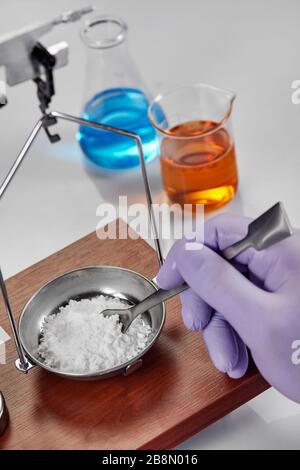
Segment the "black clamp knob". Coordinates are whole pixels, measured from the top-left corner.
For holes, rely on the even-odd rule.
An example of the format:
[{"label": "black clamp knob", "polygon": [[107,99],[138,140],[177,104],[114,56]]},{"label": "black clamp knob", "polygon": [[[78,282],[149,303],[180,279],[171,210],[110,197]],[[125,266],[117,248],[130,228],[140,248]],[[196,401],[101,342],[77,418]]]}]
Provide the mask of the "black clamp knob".
[{"label": "black clamp knob", "polygon": [[[55,93],[53,70],[56,63],[56,59],[41,43],[37,42],[32,51],[31,55],[31,59],[36,71],[37,77],[33,79],[37,86],[37,94],[40,104],[40,108],[43,114],[46,115],[50,103]],[[60,140],[59,134],[51,134],[48,128],[58,122],[54,117],[50,118],[45,120],[44,127],[46,133],[51,143],[54,143]],[[45,78],[41,78],[41,67],[44,72]]]}]

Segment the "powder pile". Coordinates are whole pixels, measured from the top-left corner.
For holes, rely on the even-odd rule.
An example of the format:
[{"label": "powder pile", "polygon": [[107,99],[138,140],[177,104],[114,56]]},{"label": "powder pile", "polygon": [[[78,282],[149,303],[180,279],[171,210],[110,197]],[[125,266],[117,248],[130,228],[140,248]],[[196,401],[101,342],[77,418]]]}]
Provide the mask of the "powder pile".
[{"label": "powder pile", "polygon": [[100,295],[90,299],[72,300],[65,306],[60,308],[58,313],[47,316],[44,321],[41,340],[37,350],[38,357],[48,366],[61,371],[75,373],[91,373],[109,369],[124,363],[136,356],[145,349],[151,338],[151,329],[141,316],[137,317],[125,334],[122,333],[118,315],[105,317],[100,313],[107,308],[125,308],[128,304],[116,298]]}]

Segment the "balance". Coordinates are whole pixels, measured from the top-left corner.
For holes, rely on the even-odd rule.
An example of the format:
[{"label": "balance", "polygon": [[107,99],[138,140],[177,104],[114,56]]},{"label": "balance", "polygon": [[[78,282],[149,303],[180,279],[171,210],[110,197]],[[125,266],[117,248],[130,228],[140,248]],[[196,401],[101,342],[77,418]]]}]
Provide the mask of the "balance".
[{"label": "balance", "polygon": [[[59,308],[71,299],[109,293],[137,303],[156,292],[158,288],[154,280],[149,279],[137,272],[127,269],[111,266],[95,266],[75,270],[53,279],[38,290],[24,307],[17,326],[12,310],[4,279],[0,268],[0,285],[12,331],[18,357],[16,364],[17,369],[25,374],[36,366],[63,377],[87,380],[106,378],[116,374],[129,374],[141,366],[143,355],[150,350],[160,335],[165,319],[165,307],[162,302],[146,312],[145,317],[152,329],[152,337],[146,349],[129,361],[112,369],[86,374],[69,373],[46,366],[36,353],[41,335],[43,322],[46,316],[57,312]],[[67,13],[48,23],[29,28],[0,40],[0,65],[5,65],[8,84],[12,86],[30,79],[34,80],[37,85],[38,95],[42,115],[33,128],[0,188],[0,198],[2,197],[38,135],[43,128],[52,144],[60,140],[59,135],[50,133],[50,128],[60,121],[67,121],[77,125],[82,125],[126,136],[134,140],[138,151],[149,216],[153,233],[158,264],[160,267],[163,259],[152,206],[152,197],[148,180],[141,139],[137,134],[131,132],[60,112],[48,110],[54,91],[53,69],[67,65],[68,57],[68,47],[66,43],[57,44],[47,49],[36,40],[55,25],[79,19],[84,14],[90,12],[92,8],[86,8],[81,10]],[[270,233],[269,240],[274,243],[291,234],[290,226],[281,205],[276,204],[275,224],[266,224]],[[4,432],[8,417],[3,396],[1,394],[0,407],[0,420]],[[230,258],[250,245],[241,243],[232,250],[223,255]],[[17,63],[13,58],[17,47],[19,54]],[[7,101],[4,95],[0,100],[4,106]]]},{"label": "balance", "polygon": [[[151,348],[160,334],[165,318],[165,308],[162,303],[151,309],[145,314],[145,318],[152,327],[152,336],[147,348],[138,356],[114,369],[92,374],[74,374],[48,368],[37,356],[35,351],[41,337],[41,329],[45,316],[58,311],[59,307],[72,299],[102,294],[121,296],[132,303],[141,301],[158,289],[155,282],[136,272],[116,267],[96,266],[76,270],[52,280],[41,288],[27,303],[20,317],[18,327],[14,318],[3,275],[0,269],[0,285],[12,330],[18,357],[15,364],[19,371],[26,373],[33,367],[37,365],[49,371],[65,377],[80,379],[93,379],[106,377],[120,373],[128,374],[141,364],[140,358]],[[55,91],[53,71],[68,64],[68,45],[64,42],[46,48],[37,40],[40,36],[51,30],[54,26],[75,21],[85,14],[92,12],[94,8],[88,7],[80,10],[67,12],[49,22],[24,29],[0,39],[0,66],[5,66],[7,82],[11,87],[28,80],[33,80],[37,86],[37,94],[42,115],[33,128],[0,188],[0,198],[2,197],[38,135],[43,128],[50,142],[54,144],[60,140],[60,136],[49,131],[59,120],[71,122],[76,125],[83,125],[102,131],[106,131],[129,137],[135,141],[137,147],[149,214],[159,266],[162,264],[163,258],[152,208],[152,198],[147,175],[141,139],[137,134],[121,129],[91,121],[64,113],[48,110]],[[0,99],[2,105],[8,104],[6,97],[3,93]]]}]

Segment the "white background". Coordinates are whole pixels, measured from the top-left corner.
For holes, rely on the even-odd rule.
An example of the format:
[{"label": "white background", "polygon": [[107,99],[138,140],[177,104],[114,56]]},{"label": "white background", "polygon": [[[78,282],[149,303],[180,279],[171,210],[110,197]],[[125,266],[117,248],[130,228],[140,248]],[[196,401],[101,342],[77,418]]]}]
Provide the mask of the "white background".
[{"label": "white background", "polygon": [[[299,172],[300,168],[300,107],[291,103],[291,82],[300,78],[300,31],[299,27],[300,3],[296,0],[265,0],[261,1],[231,0],[159,0],[94,0],[98,13],[117,13],[129,23],[131,52],[153,94],[183,82],[199,81],[234,90],[237,96],[233,117],[240,176],[239,193],[235,200],[222,210],[256,216],[279,199],[283,201],[293,224],[300,226]],[[0,205],[0,258],[5,277],[9,276],[95,229],[97,221],[95,210],[102,200],[115,202],[118,194],[129,194],[129,201],[143,201],[139,174],[135,171],[112,177],[91,174],[86,168],[83,158],[74,139],[74,128],[65,124],[60,130],[65,139],[52,147],[42,134]],[[222,448],[289,448],[300,449],[300,406],[292,403],[270,390],[182,444],[181,448],[205,449]],[[4,177],[32,126],[39,116],[34,84],[27,83],[8,90],[9,106],[0,110],[0,178]],[[56,73],[57,94],[52,107],[76,115],[80,112],[84,90],[85,52],[78,36],[78,24],[58,28],[45,38],[44,43],[50,44],[60,40],[68,40],[71,49],[69,66]],[[38,1],[30,0],[0,0],[0,34],[5,33],[29,23],[55,16],[65,10],[86,5],[87,1],[65,0]],[[161,188],[158,161],[148,166],[153,191],[157,199],[161,194]]]}]

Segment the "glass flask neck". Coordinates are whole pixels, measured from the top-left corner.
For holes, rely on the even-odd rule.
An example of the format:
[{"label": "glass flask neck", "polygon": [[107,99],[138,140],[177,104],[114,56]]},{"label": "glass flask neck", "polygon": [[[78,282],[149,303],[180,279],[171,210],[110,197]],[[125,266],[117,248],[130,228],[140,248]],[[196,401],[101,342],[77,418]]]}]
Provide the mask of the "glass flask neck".
[{"label": "glass flask neck", "polygon": [[120,18],[113,16],[97,16],[86,23],[81,32],[81,37],[86,47],[87,58],[86,73],[86,81],[85,100],[91,98],[102,90],[121,88],[130,88],[142,90],[148,97],[148,93],[137,69],[130,55],[127,43],[127,36],[128,28],[125,22]]},{"label": "glass flask neck", "polygon": [[126,38],[128,29],[127,24],[122,19],[115,16],[104,15],[98,16],[92,18],[86,22],[80,33],[82,39],[84,43],[88,48],[101,50],[115,47],[122,43]]}]

